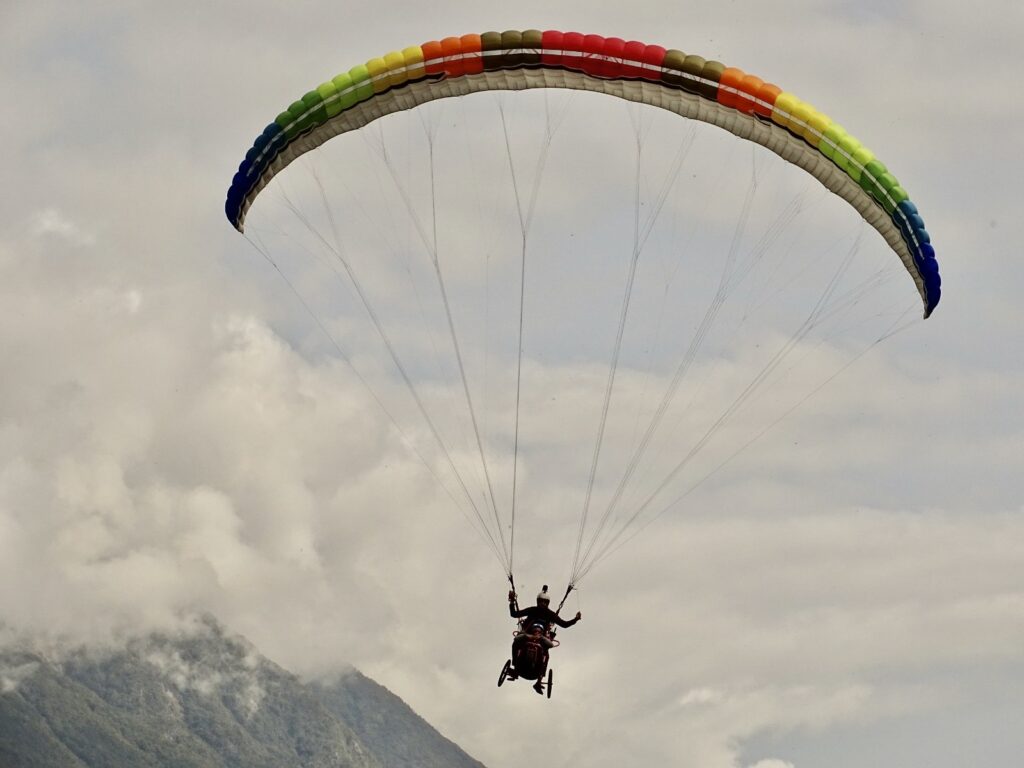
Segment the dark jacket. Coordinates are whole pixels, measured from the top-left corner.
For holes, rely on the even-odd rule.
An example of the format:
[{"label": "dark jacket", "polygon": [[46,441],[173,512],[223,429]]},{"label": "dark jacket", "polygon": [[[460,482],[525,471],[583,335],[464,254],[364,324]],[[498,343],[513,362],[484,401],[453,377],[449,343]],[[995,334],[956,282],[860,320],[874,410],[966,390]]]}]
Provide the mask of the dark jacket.
[{"label": "dark jacket", "polygon": [[510,603],[509,608],[511,618],[524,619],[523,626],[528,631],[531,625],[537,623],[542,623],[546,629],[552,623],[564,628],[572,627],[579,619],[564,620],[548,607],[536,605],[518,610],[516,611]]}]

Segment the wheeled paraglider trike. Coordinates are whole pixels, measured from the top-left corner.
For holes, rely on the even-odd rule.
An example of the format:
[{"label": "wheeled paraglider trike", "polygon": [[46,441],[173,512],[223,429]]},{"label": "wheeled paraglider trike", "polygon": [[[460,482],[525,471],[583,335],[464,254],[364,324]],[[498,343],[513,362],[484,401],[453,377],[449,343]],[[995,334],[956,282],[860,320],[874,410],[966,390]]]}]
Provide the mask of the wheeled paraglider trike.
[{"label": "wheeled paraglider trike", "polygon": [[[516,638],[513,644],[513,658],[506,661],[500,673],[497,683],[499,687],[507,680],[514,680],[520,678],[537,681],[534,687],[539,692],[545,692],[548,698],[552,696],[553,680],[553,670],[547,668],[549,657],[549,649],[559,645],[550,632],[540,625],[534,624],[529,631],[520,630],[515,633]],[[543,680],[546,671],[546,682]]]}]

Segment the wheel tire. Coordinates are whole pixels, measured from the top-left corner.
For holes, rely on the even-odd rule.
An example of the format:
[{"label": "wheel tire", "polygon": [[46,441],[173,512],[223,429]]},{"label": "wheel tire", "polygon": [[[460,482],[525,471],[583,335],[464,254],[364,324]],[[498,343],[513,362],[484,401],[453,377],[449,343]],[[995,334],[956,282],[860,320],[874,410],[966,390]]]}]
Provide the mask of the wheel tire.
[{"label": "wheel tire", "polygon": [[547,688],[546,692],[547,698],[551,698],[552,694],[553,680],[553,669],[549,669],[547,677]]},{"label": "wheel tire", "polygon": [[499,676],[497,684],[500,688],[505,681],[508,675],[511,668],[511,660],[507,660],[504,665]]}]

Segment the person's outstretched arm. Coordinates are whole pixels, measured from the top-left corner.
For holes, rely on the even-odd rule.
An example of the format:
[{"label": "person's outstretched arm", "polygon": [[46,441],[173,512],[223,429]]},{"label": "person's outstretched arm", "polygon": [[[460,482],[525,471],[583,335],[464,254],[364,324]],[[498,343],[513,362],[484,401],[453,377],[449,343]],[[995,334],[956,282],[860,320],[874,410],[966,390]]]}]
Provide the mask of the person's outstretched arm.
[{"label": "person's outstretched arm", "polygon": [[521,618],[528,614],[529,608],[516,610],[514,606],[515,604],[515,593],[510,591],[509,594],[509,613],[512,618]]},{"label": "person's outstretched arm", "polygon": [[557,625],[563,628],[568,628],[580,621],[582,617],[580,612],[577,612],[576,616],[570,620],[564,620],[560,617],[556,615],[554,620]]}]

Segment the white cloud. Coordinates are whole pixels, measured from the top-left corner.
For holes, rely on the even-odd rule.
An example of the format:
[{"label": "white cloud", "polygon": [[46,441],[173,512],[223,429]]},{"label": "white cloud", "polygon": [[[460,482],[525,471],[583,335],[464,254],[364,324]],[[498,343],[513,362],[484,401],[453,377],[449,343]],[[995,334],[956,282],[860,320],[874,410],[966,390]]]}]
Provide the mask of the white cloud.
[{"label": "white cloud", "polygon": [[38,236],[55,236],[75,246],[84,246],[93,245],[96,241],[95,236],[64,216],[59,210],[49,208],[38,212],[34,215],[31,231]]},{"label": "white cloud", "polygon": [[25,663],[12,665],[0,665],[0,694],[7,694],[15,692],[23,681],[32,676],[39,667],[39,662],[29,662]]}]

